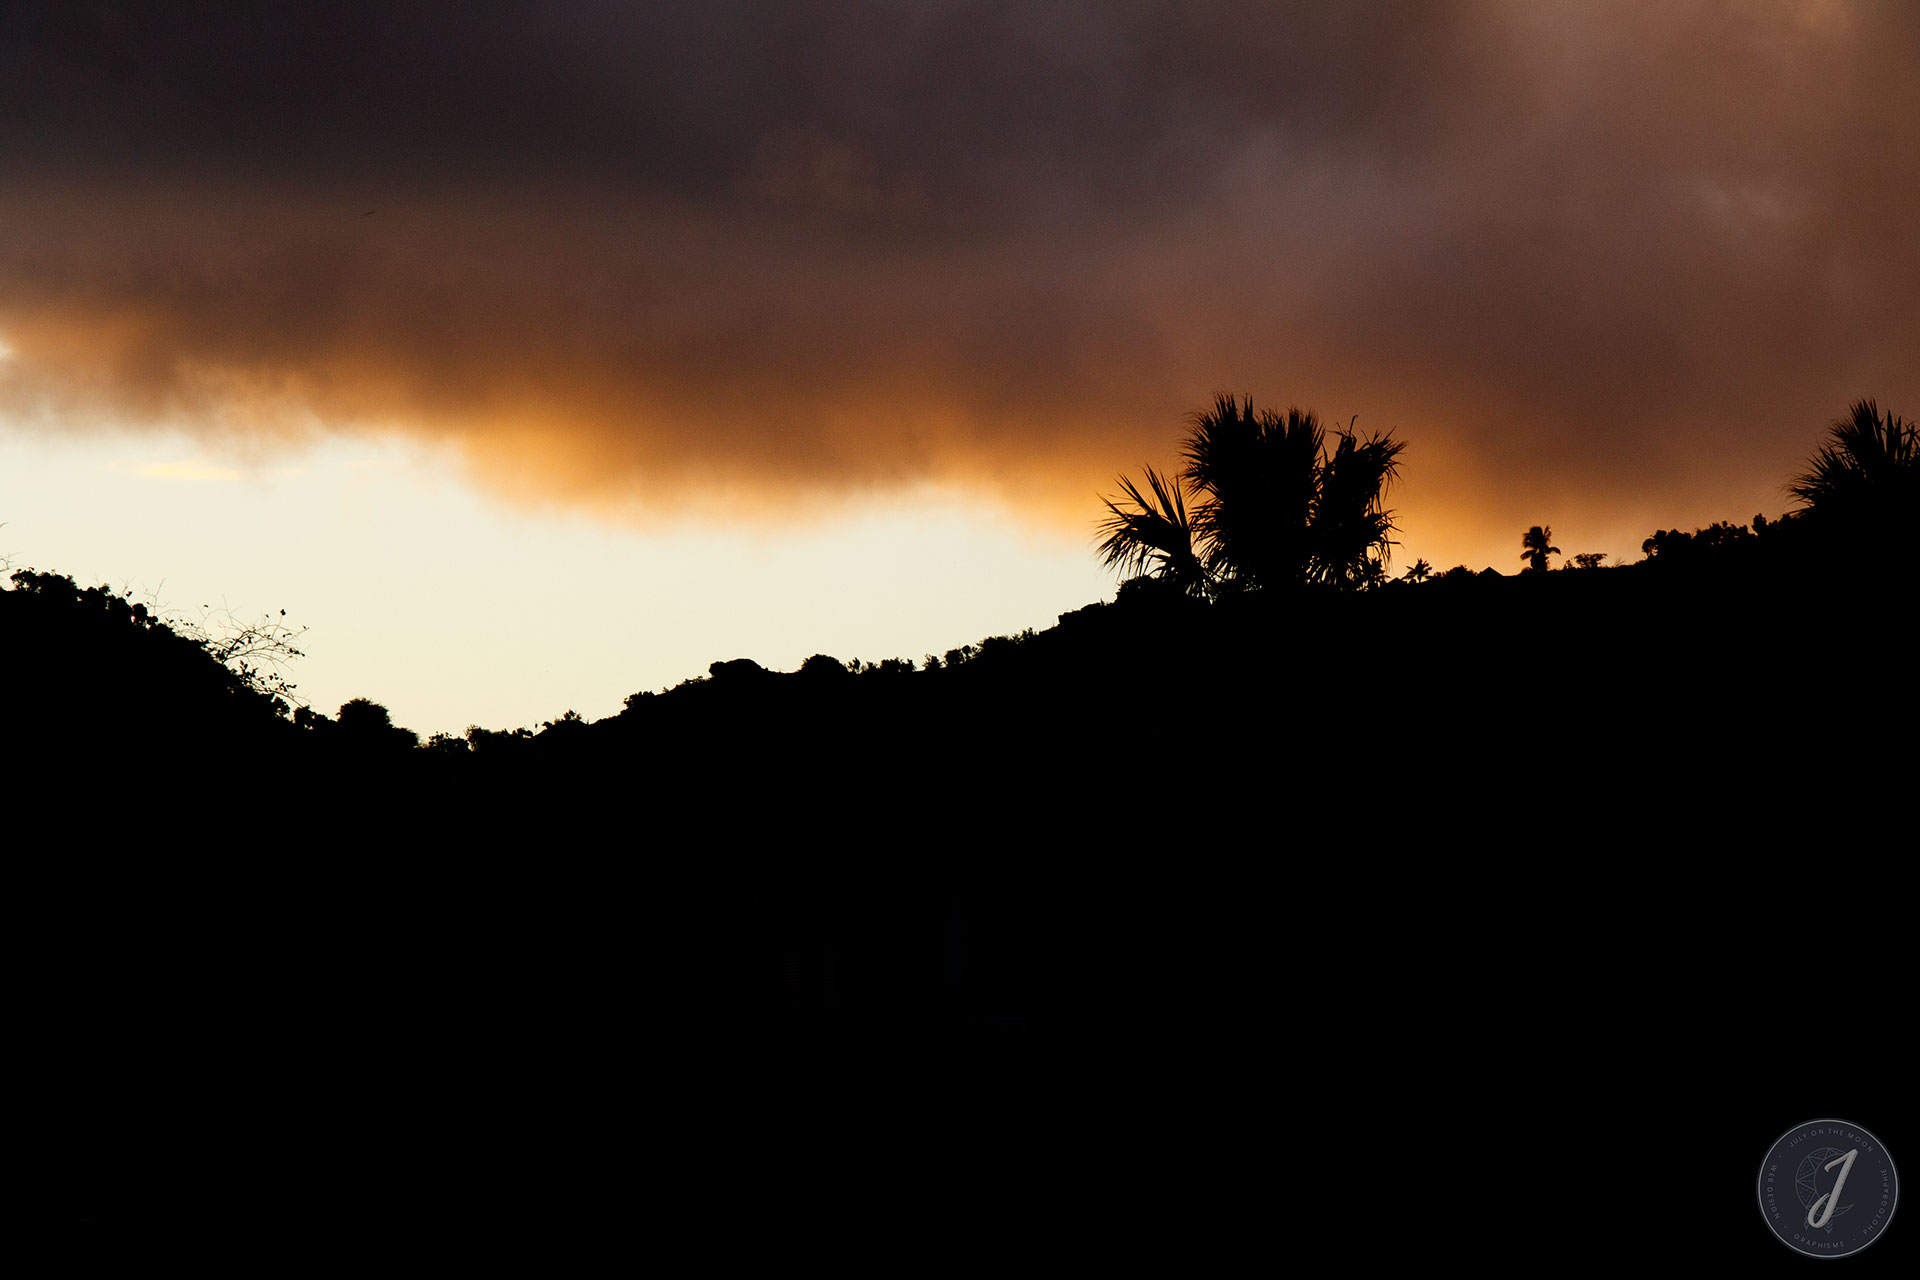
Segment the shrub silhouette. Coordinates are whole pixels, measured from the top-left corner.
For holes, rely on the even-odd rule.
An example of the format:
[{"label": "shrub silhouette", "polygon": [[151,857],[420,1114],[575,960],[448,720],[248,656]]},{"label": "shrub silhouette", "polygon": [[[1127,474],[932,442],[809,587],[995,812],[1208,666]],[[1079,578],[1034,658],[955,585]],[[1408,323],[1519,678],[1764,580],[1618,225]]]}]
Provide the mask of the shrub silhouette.
[{"label": "shrub silhouette", "polygon": [[393,725],[388,708],[364,698],[355,698],[342,705],[336,720],[335,738],[342,745],[352,749],[371,752],[403,752],[418,746],[418,737],[412,731]]}]

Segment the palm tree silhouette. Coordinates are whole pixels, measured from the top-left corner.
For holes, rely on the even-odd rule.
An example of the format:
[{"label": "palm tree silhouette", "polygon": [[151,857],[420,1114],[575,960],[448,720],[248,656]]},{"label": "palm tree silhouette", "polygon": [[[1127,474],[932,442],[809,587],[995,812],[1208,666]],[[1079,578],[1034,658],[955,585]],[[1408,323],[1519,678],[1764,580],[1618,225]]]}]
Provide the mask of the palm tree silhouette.
[{"label": "palm tree silhouette", "polygon": [[1550,526],[1532,526],[1522,538],[1523,552],[1521,558],[1528,561],[1530,571],[1545,571],[1548,567],[1547,560],[1549,555],[1560,554],[1560,549],[1550,545],[1551,535]]},{"label": "palm tree silhouette", "polygon": [[1872,398],[1854,403],[1849,416],[1831,424],[1828,441],[1812,458],[1808,470],[1789,483],[1788,490],[1815,525],[1846,539],[1864,538],[1882,547],[1899,538],[1912,536],[1913,520],[1920,512],[1920,429],[1893,414],[1883,415]]},{"label": "palm tree silhouette", "polygon": [[1392,513],[1381,507],[1381,495],[1396,475],[1403,443],[1378,434],[1363,438],[1341,429],[1331,451],[1316,414],[1294,408],[1283,415],[1255,410],[1250,400],[1220,395],[1211,409],[1194,414],[1181,453],[1186,464],[1176,482],[1147,468],[1149,496],[1122,476],[1126,502],[1108,498],[1099,551],[1108,567],[1174,579],[1189,593],[1210,598],[1229,590],[1272,589],[1314,583],[1350,589],[1377,580],[1391,545]]}]

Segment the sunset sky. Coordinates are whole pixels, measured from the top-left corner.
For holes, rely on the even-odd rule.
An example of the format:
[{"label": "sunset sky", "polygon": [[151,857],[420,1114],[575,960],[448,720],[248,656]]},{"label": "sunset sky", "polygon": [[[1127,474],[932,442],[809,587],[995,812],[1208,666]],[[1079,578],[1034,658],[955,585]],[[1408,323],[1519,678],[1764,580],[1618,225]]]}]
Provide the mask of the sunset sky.
[{"label": "sunset sky", "polygon": [[1309,3],[986,0],[200,5],[12,2],[0,9],[0,556],[154,596],[181,612],[278,613],[310,628],[290,677],[320,710],[367,695],[419,732],[530,725],[572,708],[593,719],[734,656],[789,670],[809,655],[918,658],[1112,596],[1091,532],[1118,473],[1173,465],[1185,415],[1228,391],[1404,438],[1396,561],[1518,570],[1526,526],[1550,523],[1558,547],[1635,560],[1648,533],[1786,510],[1785,483],[1853,399],[1920,414],[1920,3],[1824,0]]}]

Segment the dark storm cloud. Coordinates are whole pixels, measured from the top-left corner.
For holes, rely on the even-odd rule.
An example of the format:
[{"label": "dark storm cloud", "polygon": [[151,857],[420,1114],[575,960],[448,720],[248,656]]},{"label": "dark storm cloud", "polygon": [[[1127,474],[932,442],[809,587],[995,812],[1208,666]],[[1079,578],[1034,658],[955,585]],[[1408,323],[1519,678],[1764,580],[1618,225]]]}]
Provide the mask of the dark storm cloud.
[{"label": "dark storm cloud", "polygon": [[1457,34],[1466,8],[1251,6],[1236,4],[765,3],[535,4],[494,2],[434,6],[344,3],[313,6],[46,5],[10,7],[1,27],[8,157],[76,169],[171,165],[301,181],[318,174],[403,179],[567,177],[706,198],[733,193],[762,166],[768,145],[799,132],[856,147],[878,177],[966,203],[1033,187],[1077,187],[1102,198],[1179,198],[1179,186],[1157,193],[1146,179],[1203,181],[1206,154],[1252,129],[1278,125],[1317,146],[1347,137],[1407,141],[1443,125],[1442,106],[1408,89],[1438,75],[1491,75],[1499,69]]},{"label": "dark storm cloud", "polygon": [[1425,493],[1438,525],[1512,520],[1503,503],[1552,499],[1571,509],[1739,502],[1695,517],[1739,516],[1854,395],[1914,407],[1920,130],[1904,83],[1920,45],[1912,6],[1587,4],[707,3],[679,5],[10,6],[0,20],[0,336],[16,350],[0,389],[17,416],[191,421],[255,433],[362,423],[457,439],[498,483],[610,499],[724,491],[748,494],[979,477],[1082,508],[1089,483],[1168,449],[1180,412],[1227,388],[1400,427],[1452,487]]}]

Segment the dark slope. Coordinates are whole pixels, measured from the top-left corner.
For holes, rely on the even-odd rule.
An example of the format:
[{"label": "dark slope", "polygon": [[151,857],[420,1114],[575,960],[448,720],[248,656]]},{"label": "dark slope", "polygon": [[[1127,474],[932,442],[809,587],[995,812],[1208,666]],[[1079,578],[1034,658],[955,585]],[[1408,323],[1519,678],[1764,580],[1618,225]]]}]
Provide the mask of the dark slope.
[{"label": "dark slope", "polygon": [[[1000,1199],[1105,1197],[1106,1210],[1233,1202],[1217,1171],[1167,1182],[1168,1151],[1274,1121],[1265,1097],[1284,1070],[1291,1115],[1353,1114],[1366,1141],[1420,1146],[1437,1116],[1519,1108],[1585,1151],[1657,1113],[1737,1152],[1749,1126],[1787,1103],[1751,1066],[1778,1058],[1778,1028],[1813,1014],[1858,1027],[1878,997],[1869,981],[1904,908],[1885,894],[1888,862],[1910,844],[1916,687],[1902,586],[1760,565],[1654,563],[1614,570],[1469,576],[1354,595],[1200,605],[1141,587],[943,670],[773,673],[735,662],[601,722],[561,721],[535,736],[487,735],[464,754],[295,730],[217,682],[134,697],[93,675],[147,661],[0,592],[9,660],[49,678],[9,711],[9,741],[49,743],[14,803],[32,971],[25,1024],[43,1112],[66,1137],[43,1186],[102,1220],[197,1232],[309,1230],[321,1218],[373,1239],[443,1228],[468,1235],[629,1211],[635,1166],[680,1170],[671,1213],[714,1224],[728,1203],[955,1205],[929,1189],[985,1163]],[[829,1195],[808,1175],[871,1116],[890,1115],[867,1171]],[[1891,1143],[1905,1130],[1894,1096],[1854,1073],[1847,1101]],[[1845,1007],[1809,998],[1804,958],[1837,942]],[[1106,1153],[1072,1194],[1022,1157],[1045,1132],[1055,1174]],[[775,1137],[799,1164],[742,1170]],[[113,643],[168,644],[127,618]],[[901,1173],[918,1156],[945,1168],[919,1183]],[[809,1137],[793,1120],[840,1117]]]}]

